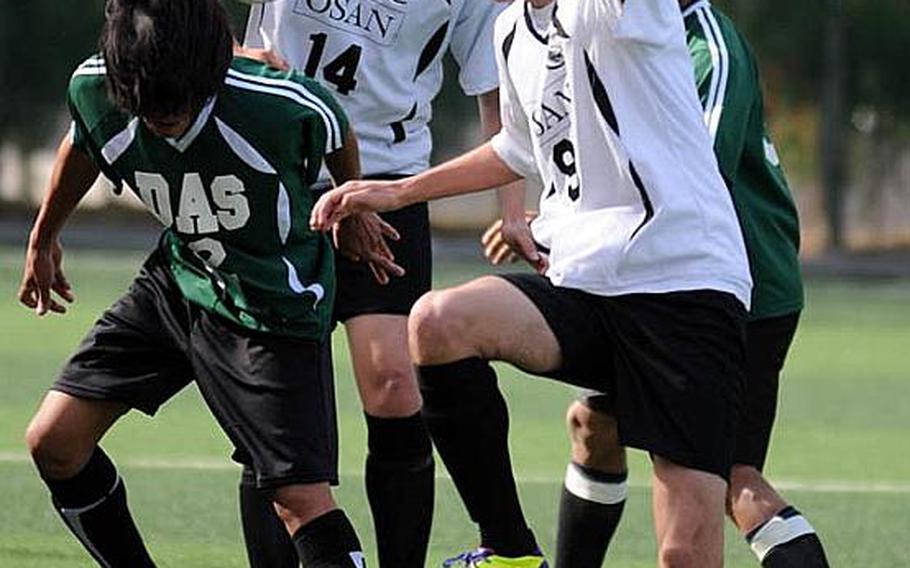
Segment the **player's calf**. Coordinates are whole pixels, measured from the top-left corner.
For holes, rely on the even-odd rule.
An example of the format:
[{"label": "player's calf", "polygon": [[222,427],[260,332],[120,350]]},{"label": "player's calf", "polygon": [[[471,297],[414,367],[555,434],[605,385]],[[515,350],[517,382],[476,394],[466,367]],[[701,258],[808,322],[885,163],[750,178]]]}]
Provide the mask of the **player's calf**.
[{"label": "player's calf", "polygon": [[732,469],[730,490],[728,494],[728,512],[763,566],[767,568],[827,568],[828,564],[823,547],[813,527],[802,514],[786,502],[754,466],[737,464]]},{"label": "player's calf", "polygon": [[592,401],[604,399],[603,395],[587,395],[572,404],[567,413],[567,425],[572,443],[572,462],[568,466],[560,501],[557,540],[557,565],[561,568],[582,568],[602,565],[610,542],[622,517],[627,494],[627,472],[625,450],[620,444],[616,420],[608,414],[594,410],[591,406]]}]

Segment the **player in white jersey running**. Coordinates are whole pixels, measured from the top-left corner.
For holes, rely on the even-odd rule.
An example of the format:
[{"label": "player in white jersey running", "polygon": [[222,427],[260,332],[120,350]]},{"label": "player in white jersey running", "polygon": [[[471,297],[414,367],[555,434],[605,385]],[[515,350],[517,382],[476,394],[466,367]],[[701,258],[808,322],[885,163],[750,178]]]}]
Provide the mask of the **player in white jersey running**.
[{"label": "player in white jersey running", "polygon": [[[489,0],[361,0],[346,2],[327,0],[277,0],[251,9],[244,46],[275,51],[295,68],[322,83],[339,100],[357,134],[364,178],[394,179],[421,172],[429,166],[431,139],[428,124],[432,114],[431,102],[440,90],[443,77],[442,57],[448,50],[460,66],[459,81],[465,95],[477,96],[487,137],[499,130],[498,83],[492,40],[495,17],[504,7]],[[434,472],[431,443],[420,415],[421,395],[407,348],[407,316],[416,300],[430,288],[431,254],[427,204],[419,203],[385,216],[403,237],[391,246],[396,260],[407,272],[384,286],[377,285],[367,265],[338,256],[337,262],[338,282],[335,318],[345,324],[354,370],[369,430],[366,484],[376,530],[380,565],[386,568],[424,567],[433,509]],[[241,486],[242,513],[250,560],[254,568],[295,567],[292,548],[263,497],[247,479]],[[521,194],[507,193],[511,209],[522,211]],[[329,178],[323,171],[323,181],[329,187]]]},{"label": "player in white jersey running", "polygon": [[[412,354],[421,368],[425,391],[438,391],[424,411],[437,446],[474,520],[481,525],[482,549],[461,556],[467,566],[545,566],[538,552],[530,548],[505,550],[485,538],[488,527],[510,523],[512,504],[503,502],[514,482],[508,472],[507,413],[489,360],[505,360],[529,372],[588,387],[596,384],[613,398],[623,444],[648,450],[654,461],[653,496],[660,566],[711,567],[722,566],[724,496],[730,469],[743,375],[743,331],[751,290],[747,256],[732,201],[720,175],[695,88],[681,15],[675,0],[576,0],[559,4],[551,20],[548,73],[566,78],[540,81],[541,103],[558,97],[568,114],[570,151],[563,143],[559,159],[570,173],[555,188],[562,206],[549,212],[547,277],[526,274],[482,278],[451,290],[429,293],[415,305],[410,322]],[[322,229],[352,211],[393,209],[414,201],[481,190],[524,176],[554,177],[538,168],[535,155],[549,143],[533,130],[539,107],[516,104],[503,89],[503,129],[490,144],[421,175],[398,182],[353,182],[323,197],[314,210],[313,225]],[[497,45],[504,45],[511,28],[499,28]]]}]

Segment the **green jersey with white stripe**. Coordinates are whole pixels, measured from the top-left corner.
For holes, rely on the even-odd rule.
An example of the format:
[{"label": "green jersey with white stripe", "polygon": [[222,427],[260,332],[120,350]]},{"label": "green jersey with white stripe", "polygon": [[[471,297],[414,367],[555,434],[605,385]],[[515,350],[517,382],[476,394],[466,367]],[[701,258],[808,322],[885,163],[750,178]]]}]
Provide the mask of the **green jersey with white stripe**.
[{"label": "green jersey with white stripe", "polygon": [[220,89],[201,110],[187,131],[176,140],[155,136],[139,118],[121,112],[108,97],[103,59],[96,56],[83,63],[74,73],[69,86],[68,101],[73,120],[73,145],[90,155],[118,189],[127,186],[166,228],[159,245],[184,296],[191,302],[247,328],[263,332],[314,339],[324,339],[329,329],[335,287],[333,255],[328,238],[309,229],[309,214],[314,201],[309,185],[317,179],[324,155],[342,147],[347,125],[342,111],[322,87],[297,73],[283,73],[248,59],[235,58]]},{"label": "green jersey with white stripe", "polygon": [[694,62],[699,94],[705,109],[706,122],[713,137],[720,169],[731,191],[745,240],[753,281],[751,317],[755,319],[774,317],[798,311],[803,307],[803,288],[798,258],[799,238],[798,214],[776,151],[765,126],[764,107],[756,60],[748,44],[730,19],[716,9],[706,0],[700,0],[689,6],[684,12],[689,50]]}]

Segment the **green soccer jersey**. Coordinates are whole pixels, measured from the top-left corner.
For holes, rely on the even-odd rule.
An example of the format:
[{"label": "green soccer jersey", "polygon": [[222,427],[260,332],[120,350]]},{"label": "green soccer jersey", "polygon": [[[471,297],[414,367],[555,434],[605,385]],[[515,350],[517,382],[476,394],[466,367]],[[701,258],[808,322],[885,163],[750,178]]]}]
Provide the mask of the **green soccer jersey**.
[{"label": "green soccer jersey", "polygon": [[700,0],[689,6],[684,12],[689,50],[694,62],[699,94],[705,109],[705,119],[715,142],[715,149],[721,172],[730,188],[742,229],[750,263],[753,285],[751,319],[759,319],[774,317],[798,311],[803,308],[803,288],[798,257],[799,239],[798,215],[776,151],[766,129],[762,96],[756,60],[749,46],[729,18],[711,6],[707,0]]},{"label": "green soccer jersey", "polygon": [[329,329],[334,296],[334,270],[332,246],[325,236],[308,229],[309,214],[314,200],[308,185],[316,180],[324,155],[342,147],[347,126],[343,112],[327,92],[316,83],[296,73],[280,72],[250,59],[234,58],[223,84],[179,139],[167,139],[152,134],[138,117],[127,115],[114,106],[107,93],[104,61],[96,56],[79,65],[71,80],[67,97],[73,120],[73,144],[91,156],[118,189],[127,186],[166,228],[159,245],[183,294],[191,302],[247,328],[263,332],[314,339],[324,339]]}]

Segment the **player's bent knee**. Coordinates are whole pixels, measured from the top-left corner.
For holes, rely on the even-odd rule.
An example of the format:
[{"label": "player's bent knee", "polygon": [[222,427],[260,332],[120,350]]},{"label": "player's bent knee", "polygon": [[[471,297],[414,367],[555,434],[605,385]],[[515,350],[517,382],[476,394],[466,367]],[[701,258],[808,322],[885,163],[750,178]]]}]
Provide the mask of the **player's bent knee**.
[{"label": "player's bent knee", "polygon": [[65,479],[75,476],[85,464],[95,444],[80,444],[58,428],[54,424],[42,419],[40,414],[33,418],[26,431],[25,439],[28,450],[34,462],[43,476],[52,479]]},{"label": "player's bent knee", "polygon": [[447,362],[457,350],[461,341],[465,336],[465,321],[450,290],[439,292],[430,292],[421,297],[412,308],[409,318],[409,340],[412,357],[417,364],[424,365]]}]

